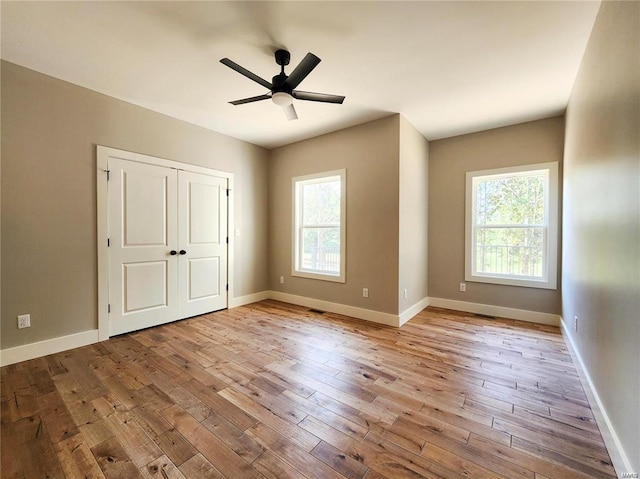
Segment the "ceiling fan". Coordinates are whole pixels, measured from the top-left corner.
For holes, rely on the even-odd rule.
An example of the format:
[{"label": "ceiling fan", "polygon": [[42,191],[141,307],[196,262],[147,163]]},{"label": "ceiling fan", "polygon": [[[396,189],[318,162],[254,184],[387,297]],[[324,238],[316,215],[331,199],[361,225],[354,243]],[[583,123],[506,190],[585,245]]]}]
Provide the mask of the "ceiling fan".
[{"label": "ceiling fan", "polygon": [[294,120],[298,118],[292,99],[340,104],[345,100],[344,96],[302,91],[295,89],[311,72],[321,61],[318,57],[311,53],[307,54],[289,76],[285,74],[284,67],[290,63],[290,52],[280,49],[275,52],[275,62],[282,67],[279,74],[274,76],[271,83],[253,73],[227,58],[222,58],[220,62],[232,69],[270,90],[270,93],[248,98],[233,101],[229,102],[234,105],[239,105],[252,102],[270,99],[277,105],[281,106],[288,120]]}]

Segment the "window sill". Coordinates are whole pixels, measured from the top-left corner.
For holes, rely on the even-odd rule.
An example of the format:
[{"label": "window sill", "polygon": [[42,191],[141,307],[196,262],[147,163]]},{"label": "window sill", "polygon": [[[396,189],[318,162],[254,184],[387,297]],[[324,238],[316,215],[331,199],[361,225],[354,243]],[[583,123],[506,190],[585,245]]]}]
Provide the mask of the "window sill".
[{"label": "window sill", "polygon": [[509,278],[494,276],[488,276],[471,275],[467,274],[465,277],[465,281],[470,282],[475,282],[502,285],[521,287],[555,290],[557,290],[556,280],[544,280],[522,279]]},{"label": "window sill", "polygon": [[344,275],[325,274],[307,271],[297,271],[292,271],[292,276],[310,279],[333,282],[344,283],[346,282]]}]

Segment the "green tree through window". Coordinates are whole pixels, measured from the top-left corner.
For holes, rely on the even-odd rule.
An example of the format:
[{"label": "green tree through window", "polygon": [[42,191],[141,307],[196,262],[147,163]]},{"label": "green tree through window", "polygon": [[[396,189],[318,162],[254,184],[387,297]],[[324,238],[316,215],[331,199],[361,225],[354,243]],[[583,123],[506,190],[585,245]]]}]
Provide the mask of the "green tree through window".
[{"label": "green tree through window", "polygon": [[545,174],[532,174],[493,178],[479,179],[477,183],[476,204],[476,270],[480,272],[496,273],[529,277],[542,277],[545,221],[544,208],[544,196]]}]

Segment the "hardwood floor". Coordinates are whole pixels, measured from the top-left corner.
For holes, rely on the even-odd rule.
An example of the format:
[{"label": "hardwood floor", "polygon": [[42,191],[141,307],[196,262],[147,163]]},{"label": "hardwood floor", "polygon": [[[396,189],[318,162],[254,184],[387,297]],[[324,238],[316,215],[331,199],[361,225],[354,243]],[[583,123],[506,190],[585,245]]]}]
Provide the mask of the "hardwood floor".
[{"label": "hardwood floor", "polygon": [[451,311],[428,308],[400,329],[382,326],[272,301],[266,301],[121,336],[101,343],[1,368],[2,478],[230,478],[331,478],[335,479],[458,478],[612,478],[616,476],[572,362],[558,328],[506,320],[489,320]]}]

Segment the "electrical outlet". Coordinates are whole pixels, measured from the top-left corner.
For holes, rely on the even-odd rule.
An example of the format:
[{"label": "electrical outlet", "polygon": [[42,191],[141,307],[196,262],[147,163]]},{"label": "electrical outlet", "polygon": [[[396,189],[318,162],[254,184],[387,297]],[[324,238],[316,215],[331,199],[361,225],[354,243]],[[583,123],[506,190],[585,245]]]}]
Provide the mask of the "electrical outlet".
[{"label": "electrical outlet", "polygon": [[576,315],[574,315],[574,329],[577,333],[578,329],[578,316]]},{"label": "electrical outlet", "polygon": [[280,280],[279,278],[280,284],[284,284],[285,282],[284,276],[280,276]]},{"label": "electrical outlet", "polygon": [[362,296],[365,298],[368,298],[369,296],[369,292],[368,288],[363,288],[362,292]]},{"label": "electrical outlet", "polygon": [[408,289],[405,288],[404,291],[404,299],[407,299],[408,297]]},{"label": "electrical outlet", "polygon": [[460,283],[459,287],[459,291],[462,292],[466,292],[466,284],[464,283]]},{"label": "electrical outlet", "polygon": [[18,315],[17,317],[18,329],[21,329],[30,327],[30,314],[25,314],[23,315]]}]

